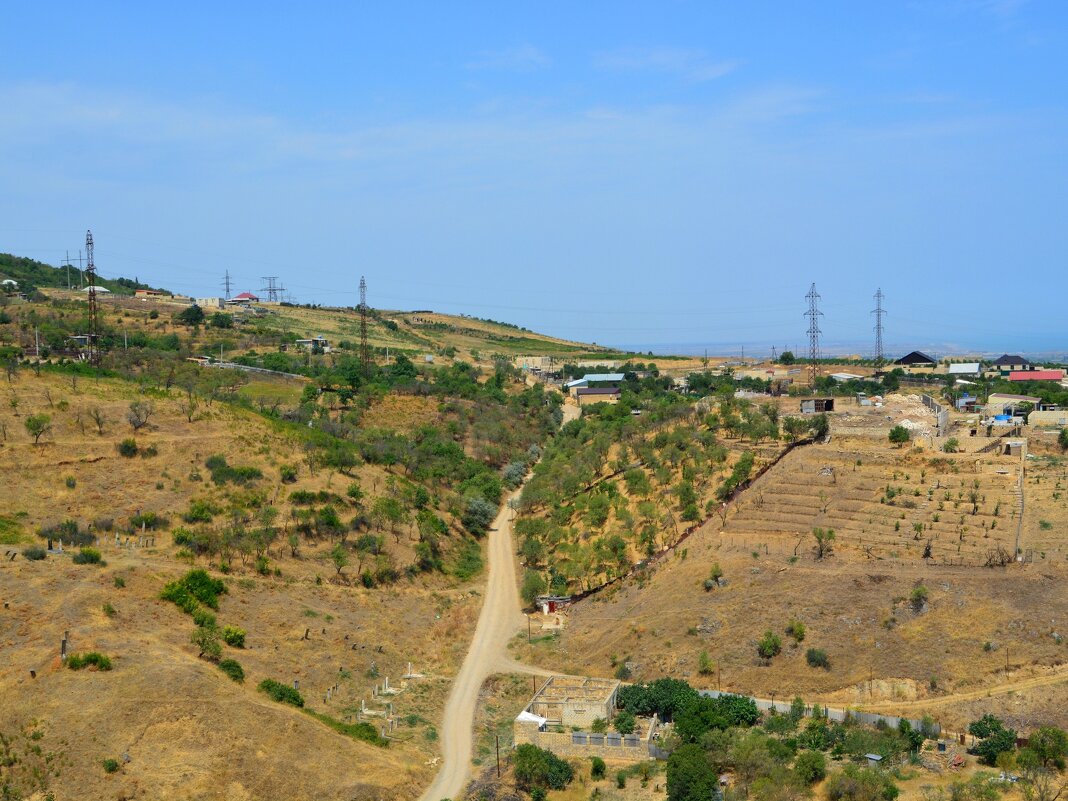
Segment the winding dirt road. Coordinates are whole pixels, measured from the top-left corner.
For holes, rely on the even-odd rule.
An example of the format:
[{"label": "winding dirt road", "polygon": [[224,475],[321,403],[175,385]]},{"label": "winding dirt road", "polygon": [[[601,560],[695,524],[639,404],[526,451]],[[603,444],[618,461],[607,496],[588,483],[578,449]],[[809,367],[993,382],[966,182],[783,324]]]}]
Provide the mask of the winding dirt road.
[{"label": "winding dirt road", "polygon": [[[431,785],[420,797],[420,801],[438,801],[460,795],[470,778],[473,743],[473,723],[480,688],[487,677],[496,672],[520,672],[545,676],[552,675],[548,671],[524,665],[511,658],[507,651],[507,643],[525,623],[516,582],[515,550],[513,545],[510,502],[518,498],[521,490],[517,490],[506,499],[488,535],[488,576],[483,603],[476,629],[467,654],[450,691],[440,729],[442,766]],[[565,423],[580,416],[577,407],[567,404],[563,407]]]}]

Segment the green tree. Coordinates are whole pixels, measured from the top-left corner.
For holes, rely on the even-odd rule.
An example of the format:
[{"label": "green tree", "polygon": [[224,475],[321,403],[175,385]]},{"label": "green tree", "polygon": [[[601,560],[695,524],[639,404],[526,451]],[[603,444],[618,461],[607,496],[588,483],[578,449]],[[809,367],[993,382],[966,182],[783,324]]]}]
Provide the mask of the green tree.
[{"label": "green tree", "polygon": [[515,748],[513,758],[514,775],[518,788],[527,791],[536,788],[560,790],[567,786],[573,778],[573,770],[569,764],[551,752],[531,744],[521,744]]},{"label": "green tree", "polygon": [[214,662],[218,661],[221,656],[222,650],[219,630],[214,626],[197,626],[191,637],[191,641],[199,650],[198,656]]},{"label": "green tree", "polygon": [[703,748],[695,744],[689,743],[680,746],[669,757],[666,770],[668,798],[672,801],[708,801],[717,787],[718,777]]},{"label": "green tree", "polygon": [[476,536],[481,536],[487,531],[497,514],[497,510],[495,506],[480,496],[473,496],[468,499],[463,512],[461,522],[467,530]]},{"label": "green tree", "polygon": [[538,596],[545,594],[547,586],[546,582],[542,575],[538,571],[528,570],[525,572],[520,594],[527,605],[532,605]]},{"label": "green tree", "polygon": [[626,710],[620,710],[613,720],[614,729],[624,735],[633,733],[636,726],[636,720],[634,714]]},{"label": "green tree", "polygon": [[1058,436],[1058,443],[1063,450],[1068,450],[1068,427],[1066,427],[1061,429]]},{"label": "green tree", "polygon": [[822,752],[807,750],[802,752],[795,758],[794,772],[798,779],[805,785],[811,785],[826,777],[826,758]]},{"label": "green tree", "polygon": [[999,754],[1015,751],[1016,731],[1005,728],[1001,720],[995,716],[988,713],[969,725],[969,733],[980,740],[973,750],[983,764],[995,766]]},{"label": "green tree", "polygon": [[795,354],[791,351],[783,351],[779,358],[779,363],[785,366],[796,364],[796,359]]},{"label": "green tree", "polygon": [[187,326],[193,326],[202,324],[205,319],[205,311],[199,306],[194,304],[179,312],[176,316],[176,321]]},{"label": "green tree", "polygon": [[232,329],[234,326],[232,315],[221,312],[216,312],[211,315],[210,322],[211,327],[219,329]]},{"label": "green tree", "polygon": [[889,441],[894,444],[903,444],[909,442],[911,436],[909,429],[908,429],[901,425],[895,425],[890,430],[888,436]]},{"label": "green tree", "polygon": [[330,557],[339,577],[342,571],[349,563],[349,558],[348,551],[342,543],[336,543],[330,553]]},{"label": "green tree", "polygon": [[1065,758],[1068,754],[1068,733],[1058,728],[1047,726],[1039,728],[1029,739],[1028,748],[1033,752],[1044,767],[1063,770],[1065,766]]},{"label": "green tree", "polygon": [[829,801],[894,801],[900,792],[889,773],[861,767],[849,764],[840,772],[833,775],[827,782],[827,797]]},{"label": "green tree", "polygon": [[51,416],[43,414],[30,415],[25,419],[24,424],[27,431],[34,439],[34,445],[38,444],[40,438],[52,429]]}]

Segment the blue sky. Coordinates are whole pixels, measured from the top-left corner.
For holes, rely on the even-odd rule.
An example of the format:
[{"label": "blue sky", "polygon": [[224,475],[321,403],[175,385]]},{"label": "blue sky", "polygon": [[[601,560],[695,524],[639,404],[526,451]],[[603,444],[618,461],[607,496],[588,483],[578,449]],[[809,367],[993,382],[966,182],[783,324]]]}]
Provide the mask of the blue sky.
[{"label": "blue sky", "polygon": [[822,295],[826,347],[870,351],[872,295],[881,286],[887,298],[886,339],[891,349],[1068,351],[1064,306],[1068,252],[1068,4],[1017,0],[942,0],[930,2],[563,3],[289,4],[21,4],[4,9],[5,46],[0,69],[0,249],[57,263],[93,229],[99,268],[193,294],[214,294],[228,268],[239,290],[260,288],[261,276],[276,275],[299,301],[353,305],[360,274],[367,275],[372,306],[464,312],[597,343],[666,349],[760,350],[804,343],[804,295],[813,281]]}]

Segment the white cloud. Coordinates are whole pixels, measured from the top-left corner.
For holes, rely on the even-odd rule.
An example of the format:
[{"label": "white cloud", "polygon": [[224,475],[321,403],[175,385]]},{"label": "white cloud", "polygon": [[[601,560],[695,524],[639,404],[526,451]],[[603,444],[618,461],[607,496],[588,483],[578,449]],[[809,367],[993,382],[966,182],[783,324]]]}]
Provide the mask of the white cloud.
[{"label": "white cloud", "polygon": [[468,69],[479,70],[495,70],[532,71],[548,67],[552,62],[551,58],[542,50],[531,44],[522,44],[516,46],[494,51],[484,51],[477,54],[475,58],[466,65]]},{"label": "white cloud", "polygon": [[741,64],[735,60],[713,60],[704,50],[666,47],[654,48],[628,48],[600,53],[595,56],[594,63],[597,68],[610,71],[651,72],[678,76],[693,82],[705,82],[723,77],[735,71]]}]

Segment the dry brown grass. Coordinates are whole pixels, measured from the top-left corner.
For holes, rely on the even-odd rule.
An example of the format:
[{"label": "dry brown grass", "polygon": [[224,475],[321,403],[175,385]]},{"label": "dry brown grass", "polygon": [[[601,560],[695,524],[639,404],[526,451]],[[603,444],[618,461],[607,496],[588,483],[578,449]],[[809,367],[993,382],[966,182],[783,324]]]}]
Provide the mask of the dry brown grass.
[{"label": "dry brown grass", "polygon": [[[718,676],[697,674],[698,653],[707,650],[720,669],[724,689],[853,705],[907,702],[910,713],[930,712],[948,726],[961,726],[979,710],[994,707],[1022,727],[1068,722],[1067,707],[1044,702],[1065,692],[1055,681],[1067,679],[1068,596],[1059,590],[1068,572],[1065,561],[1066,534],[1063,500],[1052,497],[1063,468],[1047,460],[1028,465],[1027,508],[1021,549],[1034,549],[1034,563],[992,569],[979,566],[995,539],[1014,547],[1012,475],[1020,460],[991,456],[964,455],[931,467],[932,454],[895,449],[869,437],[802,448],[755,484],[722,525],[717,517],[687,541],[685,548],[648,575],[576,605],[559,645],[536,648],[538,662],[566,671],[609,675],[614,661],[629,658],[638,664],[637,677],[678,676],[715,688]],[[784,653],[765,666],[756,655],[755,642],[767,628],[783,636]],[[962,480],[968,485],[957,510],[950,501],[935,523],[937,503],[925,504],[928,485],[950,486],[955,501]],[[837,530],[834,556],[816,562],[810,532],[815,526]],[[907,491],[896,498],[918,500],[915,510],[879,502],[887,484],[922,490],[920,498]],[[808,668],[804,654],[808,646],[826,650],[833,668],[829,671]],[[701,585],[715,562],[723,569],[728,585],[706,592]],[[806,623],[806,640],[796,648],[784,630],[791,618]],[[928,588],[928,602],[917,609],[908,598],[918,584]],[[966,496],[977,479],[982,499],[974,516]],[[924,562],[921,550],[928,537],[933,539],[934,559]],[[914,540],[913,521],[925,525],[920,541]],[[835,477],[818,474],[825,466],[835,467]],[[1038,528],[1038,519],[1049,519],[1051,528]],[[1003,503],[997,519],[992,512],[999,499]],[[961,704],[946,703],[962,692]],[[964,560],[964,566],[940,564]]]},{"label": "dry brown grass", "polygon": [[[303,543],[296,559],[282,543],[268,553],[280,576],[263,577],[236,563],[218,613],[219,625],[236,625],[248,630],[246,650],[224,649],[243,664],[248,678],[240,687],[195,654],[192,619],[157,598],[163,585],[186,571],[166,531],[158,533],[155,549],[116,548],[112,535],[101,538],[106,568],[72,565],[69,554],[37,562],[4,560],[0,568],[0,595],[6,606],[0,622],[0,733],[18,738],[32,729],[42,730],[41,749],[64,753],[49,783],[59,797],[286,798],[408,798],[434,774],[428,763],[438,746],[429,733],[439,720],[450,679],[461,662],[478,612],[479,594],[437,575],[370,591],[337,581],[325,553],[330,543]],[[219,403],[202,409],[202,418],[190,424],[180,412],[177,398],[152,397],[156,410],[148,429],[135,435],[140,447],[156,446],[157,457],[126,459],[117,453],[115,443],[132,432],[123,419],[136,388],[115,380],[80,381],[75,391],[62,376],[24,374],[0,392],[20,397],[18,418],[5,403],[0,412],[9,434],[0,451],[5,466],[0,494],[4,538],[38,543],[37,527],[71,517],[84,524],[104,516],[122,526],[137,509],[162,513],[176,523],[192,497],[210,497],[221,505],[247,490],[213,487],[203,460],[219,452],[233,464],[259,466],[266,477],[254,486],[289,511],[284,499],[293,487],[343,493],[350,478],[322,471],[309,473],[296,437],[253,413]],[[341,719],[353,717],[376,681],[366,675],[372,663],[397,686],[410,661],[427,676],[393,699],[397,721],[392,748],[384,750],[343,737],[306,715],[271,702],[254,688],[261,679],[298,680],[310,707]],[[60,637],[69,629],[75,651],[98,650],[114,658],[114,671],[64,671],[58,661]],[[41,410],[53,415],[55,431],[35,447],[21,424],[27,414]],[[112,421],[102,437],[88,420],[83,434],[75,414],[98,405]],[[386,472],[363,466],[358,477],[371,496],[384,489]],[[277,466],[287,462],[299,465],[299,483],[281,486]],[[386,540],[400,567],[409,561],[410,542]],[[101,759],[132,757],[117,775],[104,774]],[[337,682],[341,687],[327,703],[324,691]],[[107,602],[118,612],[111,618],[101,610]],[[125,588],[114,587],[115,575],[124,578]],[[195,469],[204,480],[189,479]]]}]

